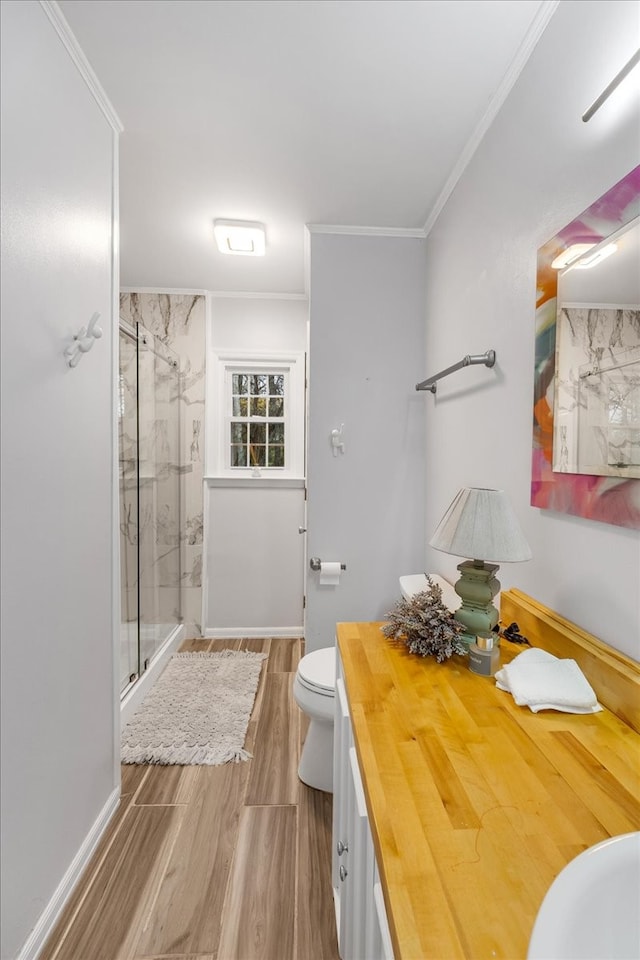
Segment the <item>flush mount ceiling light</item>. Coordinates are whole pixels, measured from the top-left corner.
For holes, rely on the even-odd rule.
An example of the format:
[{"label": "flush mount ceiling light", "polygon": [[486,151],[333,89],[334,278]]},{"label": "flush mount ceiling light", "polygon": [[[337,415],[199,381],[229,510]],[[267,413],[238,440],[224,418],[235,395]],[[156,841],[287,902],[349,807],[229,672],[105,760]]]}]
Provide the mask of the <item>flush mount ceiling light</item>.
[{"label": "flush mount ceiling light", "polygon": [[221,253],[248,256],[263,256],[265,252],[265,229],[263,224],[255,222],[217,219],[214,223],[214,232],[218,248]]}]

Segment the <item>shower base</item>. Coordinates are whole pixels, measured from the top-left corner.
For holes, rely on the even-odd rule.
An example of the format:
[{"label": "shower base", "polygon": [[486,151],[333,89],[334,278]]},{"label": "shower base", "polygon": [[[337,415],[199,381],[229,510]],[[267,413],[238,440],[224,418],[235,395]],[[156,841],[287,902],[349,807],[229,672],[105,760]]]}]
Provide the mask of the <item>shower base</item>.
[{"label": "shower base", "polygon": [[[138,621],[120,622],[120,688],[123,696],[131,681],[131,676],[138,673]],[[140,674],[144,673],[144,662],[152,660],[156,652],[171,635],[176,628],[176,624],[154,623],[142,623],[140,627]]]},{"label": "shower base", "polygon": [[[164,625],[164,629],[170,631],[160,646],[157,641],[147,647],[153,653],[149,654],[149,666],[136,680],[128,684],[121,693],[121,725],[125,724],[142,702],[144,698],[160,675],[170,657],[177,649],[182,641],[185,631],[184,624]],[[156,635],[162,625],[154,624],[143,624],[141,628],[141,651],[144,651],[145,628],[149,628],[146,639]],[[120,627],[130,627],[135,635],[137,624],[124,624]],[[144,663],[144,652],[142,660]]]}]

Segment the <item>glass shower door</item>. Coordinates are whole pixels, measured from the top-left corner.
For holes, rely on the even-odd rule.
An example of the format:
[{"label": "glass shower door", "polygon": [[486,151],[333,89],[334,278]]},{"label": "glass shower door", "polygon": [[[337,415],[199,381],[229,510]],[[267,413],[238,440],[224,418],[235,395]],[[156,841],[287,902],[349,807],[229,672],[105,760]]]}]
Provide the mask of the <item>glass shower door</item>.
[{"label": "glass shower door", "polygon": [[180,469],[179,428],[180,378],[177,358],[161,341],[140,325],[134,329],[121,320],[119,339],[119,403],[118,408],[119,442],[121,609],[120,688],[122,694],[147,669],[154,655],[181,621],[180,596],[181,576],[180,553]]},{"label": "glass shower door", "polygon": [[139,436],[139,609],[140,631],[140,674],[146,669],[154,654],[181,620],[180,599],[180,476],[179,421],[180,385],[178,361],[174,353],[148,331],[138,324],[138,414]]},{"label": "glass shower door", "polygon": [[121,327],[119,334],[119,375],[118,392],[120,539],[121,599],[120,646],[120,687],[121,693],[139,674],[139,635],[138,626],[139,616],[138,593],[138,491],[137,346],[135,334]]}]

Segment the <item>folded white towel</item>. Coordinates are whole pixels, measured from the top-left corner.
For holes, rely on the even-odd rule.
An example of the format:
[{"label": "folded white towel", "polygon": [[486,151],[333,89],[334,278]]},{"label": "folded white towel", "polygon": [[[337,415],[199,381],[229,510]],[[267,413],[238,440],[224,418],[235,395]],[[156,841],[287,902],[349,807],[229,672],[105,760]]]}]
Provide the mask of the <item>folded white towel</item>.
[{"label": "folded white towel", "polygon": [[513,659],[509,665],[504,667],[495,674],[496,683],[499,688],[511,693],[511,688],[509,684],[508,677],[518,673],[523,668],[537,662],[555,662],[558,658],[544,650],[537,648],[529,648],[521,653]]},{"label": "folded white towel", "polygon": [[495,677],[497,686],[501,689],[511,693],[517,705],[526,705],[535,713],[547,709],[551,709],[563,712],[583,714],[599,712],[602,708],[598,703],[595,693],[576,662],[571,659],[561,660],[543,650],[533,648],[520,654],[510,663],[497,672]]}]

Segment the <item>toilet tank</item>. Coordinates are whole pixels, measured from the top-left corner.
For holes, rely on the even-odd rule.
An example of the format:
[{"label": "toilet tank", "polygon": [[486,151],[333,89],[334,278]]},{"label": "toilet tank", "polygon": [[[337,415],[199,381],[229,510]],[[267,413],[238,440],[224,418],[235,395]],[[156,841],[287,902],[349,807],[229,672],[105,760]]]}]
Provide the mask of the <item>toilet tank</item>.
[{"label": "toilet tank", "polygon": [[[428,589],[426,574],[416,574],[412,575],[404,575],[399,578],[400,587],[403,598],[408,599],[417,593],[425,591]],[[453,586],[437,574],[429,574],[430,579],[435,583],[439,585],[442,590],[442,601],[451,611],[455,611],[460,605],[461,599],[456,593]]]}]

